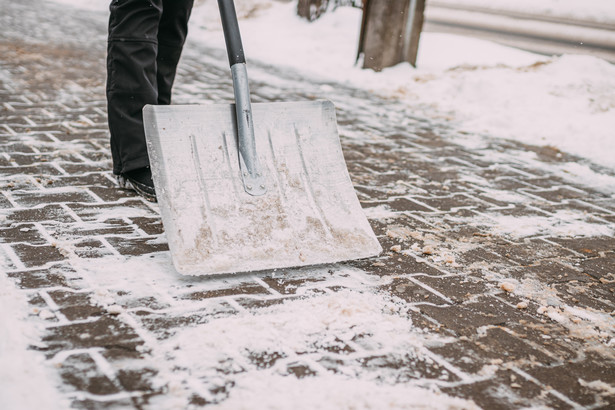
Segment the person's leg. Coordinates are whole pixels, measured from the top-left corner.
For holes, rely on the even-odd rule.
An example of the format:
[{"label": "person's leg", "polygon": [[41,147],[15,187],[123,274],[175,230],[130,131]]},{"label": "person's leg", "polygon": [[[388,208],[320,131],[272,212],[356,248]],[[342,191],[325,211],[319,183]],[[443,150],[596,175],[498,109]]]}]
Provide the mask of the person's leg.
[{"label": "person's leg", "polygon": [[193,5],[193,0],[162,0],[163,11],[159,26],[158,39],[157,74],[158,96],[158,104],[163,105],[168,105],[171,101],[171,92],[176,72],[177,65],[179,61],[188,30],[188,22]]},{"label": "person's leg", "polygon": [[108,116],[113,164],[113,173],[117,175],[123,174],[149,166],[143,126],[142,109],[145,104],[158,104],[158,94],[156,58],[158,53],[158,27],[162,12],[162,0],[112,0],[110,7],[107,65],[107,88]]}]

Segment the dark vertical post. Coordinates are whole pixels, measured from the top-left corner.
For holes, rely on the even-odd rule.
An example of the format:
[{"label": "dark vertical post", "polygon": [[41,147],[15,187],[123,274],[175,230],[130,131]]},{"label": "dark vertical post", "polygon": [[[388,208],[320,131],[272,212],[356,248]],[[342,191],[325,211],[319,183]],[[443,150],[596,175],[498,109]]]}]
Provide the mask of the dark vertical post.
[{"label": "dark vertical post", "polygon": [[416,67],[416,61],[425,5],[425,0],[400,0],[396,1],[382,0],[364,0],[364,11],[359,48],[359,54],[364,56],[363,68],[369,68],[380,71],[384,68],[406,61]]}]

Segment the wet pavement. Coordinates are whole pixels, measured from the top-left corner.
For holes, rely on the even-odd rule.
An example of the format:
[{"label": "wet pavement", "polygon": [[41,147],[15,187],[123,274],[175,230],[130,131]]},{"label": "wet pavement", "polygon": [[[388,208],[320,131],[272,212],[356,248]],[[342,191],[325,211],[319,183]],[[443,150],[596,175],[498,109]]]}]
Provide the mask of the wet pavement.
[{"label": "wet pavement", "polygon": [[[171,408],[168,396],[177,400],[176,408],[212,406],[229,398],[243,373],[257,378],[272,369],[287,378],[309,380],[328,374],[342,374],[350,380],[368,375],[384,385],[410,384],[472,401],[482,408],[612,408],[615,404],[615,238],[615,196],[610,192],[587,187],[570,176],[569,163],[580,163],[600,176],[614,177],[613,173],[548,147],[538,147],[461,133],[449,124],[420,116],[420,110],[363,90],[317,80],[255,62],[250,67],[254,102],[330,98],[336,105],[341,140],[350,175],[362,205],[385,251],[379,258],[318,267],[210,278],[181,277],[171,269],[158,207],[116,187],[111,171],[104,91],[105,15],[34,0],[15,2],[1,0],[0,43],[0,262],[18,292],[29,298],[28,324],[44,327],[34,348],[45,356],[45,364],[57,374],[58,390],[77,408]],[[307,350],[287,348],[242,356],[246,361],[199,367],[191,352],[169,342],[176,335],[251,315],[273,315],[277,307],[337,296],[376,295],[403,307],[403,315],[423,341],[413,354],[369,343],[369,330],[350,338],[334,335],[335,342],[320,341]],[[224,52],[189,42],[176,81],[175,103],[230,101],[232,90]]]}]

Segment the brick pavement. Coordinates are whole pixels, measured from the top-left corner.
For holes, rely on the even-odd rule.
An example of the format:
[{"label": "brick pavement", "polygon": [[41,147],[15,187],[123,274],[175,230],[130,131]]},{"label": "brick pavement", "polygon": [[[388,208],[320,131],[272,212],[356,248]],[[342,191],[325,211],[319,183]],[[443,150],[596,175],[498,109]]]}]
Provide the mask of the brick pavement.
[{"label": "brick pavement", "polygon": [[[451,396],[469,399],[484,408],[607,408],[615,406],[614,336],[615,288],[615,196],[570,181],[561,171],[564,165],[576,159],[552,149],[463,135],[445,124],[423,119],[399,103],[335,84],[315,85],[295,75],[257,64],[252,71],[254,100],[330,98],[337,104],[343,149],[359,198],[386,252],[378,258],[329,266],[214,278],[180,278],[170,267],[165,239],[157,207],[116,186],[111,175],[104,95],[104,19],[97,13],[75,12],[76,18],[63,28],[54,27],[54,17],[71,13],[52,5],[33,1],[18,4],[2,1],[4,14],[21,22],[0,33],[0,139],[0,257],[6,274],[29,300],[29,324],[45,326],[37,347],[57,372],[60,390],[76,408],[157,408],[169,396],[179,397],[186,407],[199,407],[226,400],[240,371],[221,366],[202,373],[218,375],[223,381],[191,376],[199,373],[180,352],[164,346],[178,332],[269,308],[286,301],[298,301],[348,291],[384,295],[402,303],[425,344],[416,356],[400,357],[397,352],[374,349],[365,335],[302,352],[283,351],[249,355],[247,365],[259,370],[275,366],[300,379],[329,372],[372,371],[386,383],[408,382],[437,389]],[[192,44],[185,56],[178,78],[176,102],[225,101],[232,95],[223,53]],[[545,227],[525,236],[493,229],[504,217]],[[151,274],[133,277],[134,288],[114,279],[139,272],[142,265],[154,267]],[[271,74],[278,78],[276,89],[266,83]],[[61,33],[44,38],[48,25]],[[571,220],[589,229],[571,236],[578,228]],[[609,175],[609,171],[592,167],[596,172]]]}]

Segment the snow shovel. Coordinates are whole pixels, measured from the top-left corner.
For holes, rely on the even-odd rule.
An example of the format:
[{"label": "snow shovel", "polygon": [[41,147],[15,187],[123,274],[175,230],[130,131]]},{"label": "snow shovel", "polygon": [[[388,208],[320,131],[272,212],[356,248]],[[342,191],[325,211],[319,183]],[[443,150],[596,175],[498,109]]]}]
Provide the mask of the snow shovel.
[{"label": "snow shovel", "polygon": [[382,250],[363,212],[351,183],[341,149],[333,103],[326,101],[317,101],[250,104],[246,64],[233,0],[218,0],[233,81],[235,104],[146,106],[143,111],[146,138],[151,167],[162,218],[175,268],[181,274],[206,275],[253,271],[329,263],[378,255]]}]

